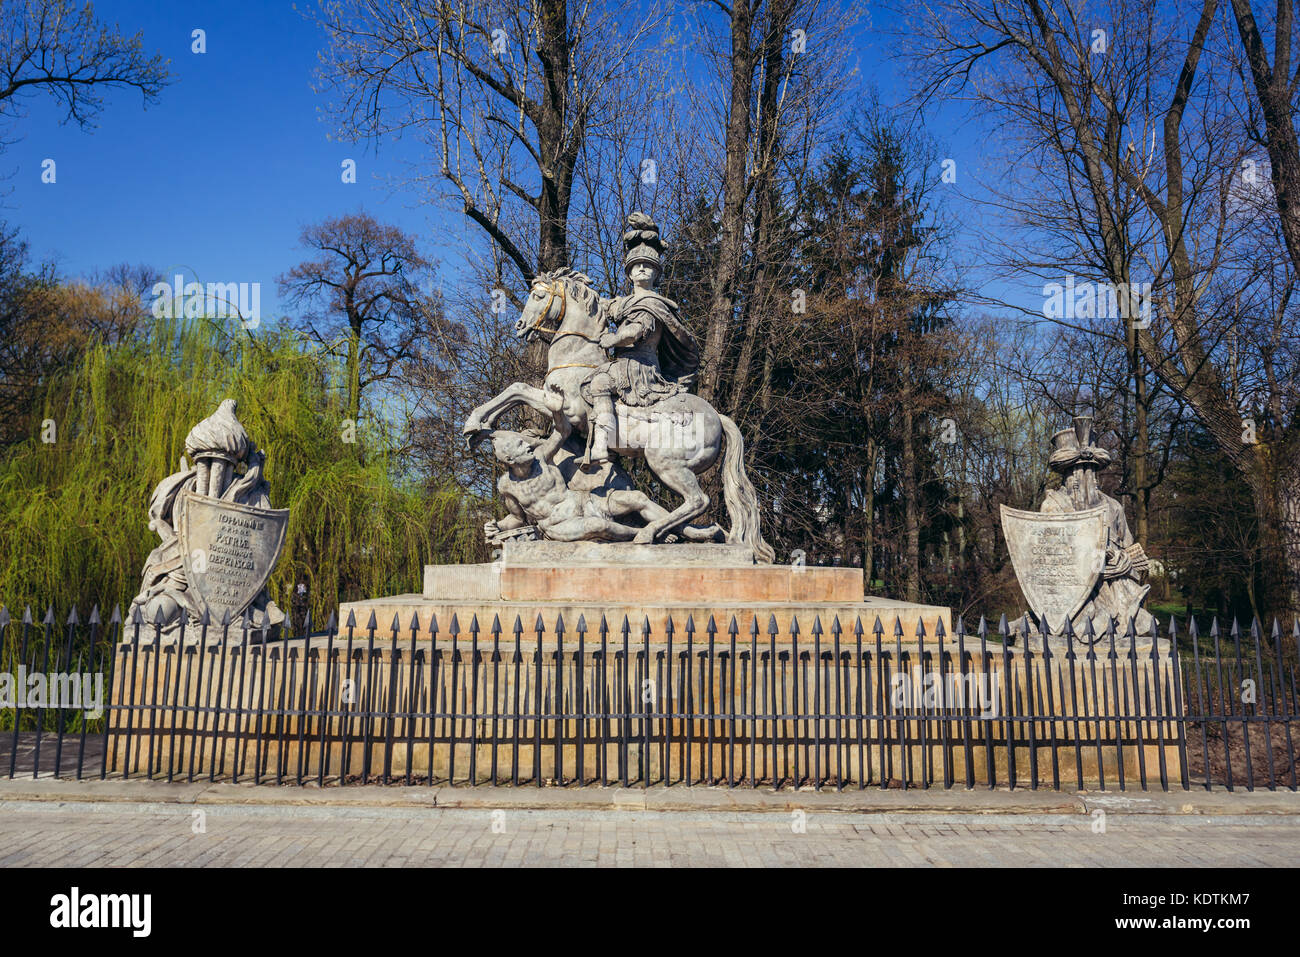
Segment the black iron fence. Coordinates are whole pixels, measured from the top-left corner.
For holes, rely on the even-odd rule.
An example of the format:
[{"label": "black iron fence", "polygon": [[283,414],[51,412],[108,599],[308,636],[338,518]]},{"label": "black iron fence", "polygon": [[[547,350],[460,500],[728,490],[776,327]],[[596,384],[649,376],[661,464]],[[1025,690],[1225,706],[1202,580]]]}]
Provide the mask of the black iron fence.
[{"label": "black iron fence", "polygon": [[304,784],[694,785],[800,788],[935,787],[1090,788],[1297,787],[1292,723],[1298,718],[1295,672],[1300,622],[1286,636],[1276,621],[1270,629],[1170,624],[1167,639],[1142,642],[1118,632],[1050,641],[1021,624],[908,630],[900,622],[816,620],[780,631],[774,619],[668,623],[662,634],[628,621],[479,622],[355,621],[313,632],[310,620],[269,640],[205,621],[169,639],[155,625],[99,615],[13,619],[0,608],[0,774],[40,776]]}]

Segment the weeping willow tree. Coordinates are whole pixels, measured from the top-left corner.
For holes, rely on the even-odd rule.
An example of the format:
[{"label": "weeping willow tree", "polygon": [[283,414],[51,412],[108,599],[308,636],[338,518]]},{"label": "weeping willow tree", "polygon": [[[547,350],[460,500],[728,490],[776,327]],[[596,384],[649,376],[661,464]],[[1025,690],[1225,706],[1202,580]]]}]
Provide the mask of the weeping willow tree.
[{"label": "weeping willow tree", "polygon": [[227,397],[237,399],[239,416],[253,440],[264,450],[273,506],[291,510],[286,545],[270,584],[271,596],[286,610],[304,611],[304,593],[317,623],[341,600],[417,590],[424,563],[463,560],[474,555],[480,535],[473,506],[458,489],[430,489],[397,467],[394,436],[381,424],[355,428],[346,417],[342,373],[336,362],[283,329],[252,336],[207,320],[149,319],[136,335],[110,346],[91,345],[74,366],[45,385],[41,433],[9,449],[0,468],[0,601],[11,609],[56,607],[63,615],[74,601],[84,614],[92,603],[124,606],[139,588],[141,567],[158,538],[146,527],[149,495],[160,480],[178,469],[187,431]]}]

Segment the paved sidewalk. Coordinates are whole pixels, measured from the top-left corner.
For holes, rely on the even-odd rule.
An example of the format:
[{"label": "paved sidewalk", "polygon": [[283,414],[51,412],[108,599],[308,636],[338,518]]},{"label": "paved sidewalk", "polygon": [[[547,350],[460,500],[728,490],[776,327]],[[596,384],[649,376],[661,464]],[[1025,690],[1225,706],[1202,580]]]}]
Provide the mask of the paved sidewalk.
[{"label": "paved sidewalk", "polygon": [[1284,792],[1140,792],[1093,794],[1017,791],[776,792],[744,789],[310,788],[134,781],[81,782],[22,779],[0,782],[0,866],[327,866],[350,865],[617,866],[1290,866],[1300,841],[1300,795]]},{"label": "paved sidewalk", "polygon": [[1280,866],[1293,864],[1300,835],[1300,815],[1171,816],[1107,814],[1101,833],[1097,816],[1073,814],[901,814],[792,811],[788,812],[471,809],[420,807],[265,806],[152,804],[117,802],[1,802],[0,807],[0,866],[503,866],[984,866]]},{"label": "paved sidewalk", "polygon": [[138,779],[83,780],[0,778],[0,801],[170,803],[204,805],[245,805],[489,809],[786,812],[796,808],[824,812],[873,813],[1064,814],[1089,815],[1100,809],[1109,814],[1240,815],[1300,815],[1300,792],[1227,790],[1064,792],[1046,790],[931,789],[784,790],[715,787],[581,788],[402,786],[285,786],[196,782],[190,784]]}]

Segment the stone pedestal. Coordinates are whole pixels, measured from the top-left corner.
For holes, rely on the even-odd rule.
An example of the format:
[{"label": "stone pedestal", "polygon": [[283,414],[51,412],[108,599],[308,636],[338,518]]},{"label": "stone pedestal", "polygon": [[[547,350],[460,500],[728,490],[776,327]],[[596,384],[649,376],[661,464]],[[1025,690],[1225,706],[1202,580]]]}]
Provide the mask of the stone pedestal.
[{"label": "stone pedestal", "polygon": [[538,541],[506,543],[499,561],[481,564],[425,566],[423,592],[341,604],[339,612],[341,627],[351,614],[363,629],[373,612],[380,629],[387,629],[398,615],[404,634],[418,615],[420,635],[433,638],[433,625],[445,637],[454,619],[463,634],[475,619],[485,634],[496,620],[504,633],[511,633],[517,618],[525,631],[532,631],[540,614],[548,633],[561,617],[571,632],[581,616],[594,633],[603,619],[612,632],[620,628],[625,616],[637,638],[648,620],[652,637],[663,638],[670,622],[679,634],[690,619],[701,633],[711,617],[718,632],[726,633],[734,618],[741,633],[750,634],[756,621],[760,633],[767,637],[774,621],[782,642],[796,625],[806,636],[817,621],[828,634],[836,619],[845,634],[851,634],[859,621],[869,634],[878,619],[891,640],[899,623],[908,639],[916,635],[918,621],[931,637],[940,623],[951,633],[951,609],[864,596],[862,569],[754,564],[750,548],[732,545],[637,545],[618,543],[565,543]]}]

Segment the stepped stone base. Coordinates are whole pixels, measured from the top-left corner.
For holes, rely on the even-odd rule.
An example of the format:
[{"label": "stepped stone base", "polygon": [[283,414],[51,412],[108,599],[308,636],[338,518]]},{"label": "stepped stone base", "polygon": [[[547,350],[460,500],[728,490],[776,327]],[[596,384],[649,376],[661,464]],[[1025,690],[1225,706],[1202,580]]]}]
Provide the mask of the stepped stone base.
[{"label": "stepped stone base", "polygon": [[625,616],[637,637],[648,620],[653,638],[662,639],[670,622],[679,634],[690,618],[702,634],[711,616],[719,633],[726,635],[733,617],[741,633],[749,635],[755,623],[765,637],[775,620],[779,640],[786,641],[796,622],[801,634],[807,635],[818,620],[827,634],[836,618],[845,634],[852,634],[859,619],[868,634],[878,618],[891,640],[898,621],[907,637],[914,637],[919,621],[931,636],[940,622],[951,632],[951,609],[864,596],[862,569],[754,564],[752,550],[738,545],[639,545],[634,544],[534,542],[507,542],[498,561],[484,564],[425,566],[423,592],[345,603],[339,608],[341,624],[353,613],[358,629],[365,628],[373,612],[379,631],[390,631],[395,615],[406,635],[415,615],[421,636],[432,637],[435,620],[439,635],[446,635],[454,617],[461,633],[466,633],[476,619],[483,634],[498,620],[503,633],[511,634],[517,617],[525,631],[533,631],[539,614],[549,634],[560,617],[571,632],[581,616],[595,633],[603,617],[612,632],[619,629]]}]

